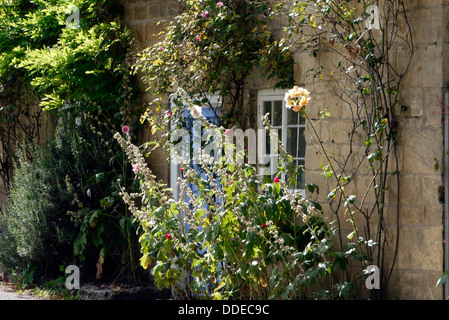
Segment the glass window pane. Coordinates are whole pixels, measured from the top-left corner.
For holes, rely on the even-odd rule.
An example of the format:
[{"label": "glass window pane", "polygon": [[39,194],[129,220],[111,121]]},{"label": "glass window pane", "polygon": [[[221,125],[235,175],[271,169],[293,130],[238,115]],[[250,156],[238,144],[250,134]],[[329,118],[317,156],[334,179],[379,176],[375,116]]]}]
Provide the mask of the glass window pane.
[{"label": "glass window pane", "polygon": [[265,154],[269,154],[270,152],[270,137],[269,132],[266,132],[265,145]]},{"label": "glass window pane", "polygon": [[282,124],[282,101],[278,101],[273,101],[273,125],[276,126],[281,126]]},{"label": "glass window pane", "polygon": [[263,104],[262,117],[266,115],[268,113],[270,113],[270,120],[272,119],[273,113],[272,115],[271,105],[271,101],[264,101]]},{"label": "glass window pane", "polygon": [[[265,150],[265,154],[269,154],[273,153],[278,154],[279,152],[279,150],[271,150],[271,138],[269,132],[266,132],[266,139],[265,144],[266,148]],[[275,128],[272,129],[277,130],[278,137],[279,143],[282,143],[282,130]],[[275,148],[275,146],[272,147]]]},{"label": "glass window pane", "polygon": [[[304,160],[299,160],[297,161],[298,169],[297,168],[298,172],[297,179],[296,189],[304,189],[305,187],[305,172],[303,171],[304,165]],[[300,166],[302,166],[303,167],[298,167]]]},{"label": "glass window pane", "polygon": [[298,128],[294,127],[296,128],[287,128],[287,153],[293,156],[293,157],[297,157],[298,145],[298,139],[297,135],[298,131]]},{"label": "glass window pane", "polygon": [[[272,114],[270,118],[273,129],[277,130],[278,137],[280,142],[283,143],[287,153],[293,156],[294,162],[297,167],[297,176],[292,179],[291,184],[288,188],[295,189],[304,189],[305,185],[304,180],[304,174],[302,168],[298,166],[304,165],[305,149],[306,146],[304,132],[305,134],[305,119],[299,115],[301,114],[290,109],[284,109],[284,95],[280,94],[275,96],[271,95],[262,96],[263,99],[260,105],[262,109],[261,115],[268,113]],[[273,146],[270,142],[269,134],[267,134],[265,142],[262,142],[262,146],[266,146],[265,154],[278,153],[278,150],[270,150]],[[288,177],[283,177],[287,179],[288,181]],[[278,165],[282,165],[280,162]],[[284,141],[282,140],[284,136]]]},{"label": "glass window pane", "polygon": [[291,109],[287,109],[287,124],[290,125],[296,125],[298,124],[298,120],[299,114]]},{"label": "glass window pane", "polygon": [[306,142],[305,139],[305,128],[299,128],[299,144],[298,157],[305,157]]}]

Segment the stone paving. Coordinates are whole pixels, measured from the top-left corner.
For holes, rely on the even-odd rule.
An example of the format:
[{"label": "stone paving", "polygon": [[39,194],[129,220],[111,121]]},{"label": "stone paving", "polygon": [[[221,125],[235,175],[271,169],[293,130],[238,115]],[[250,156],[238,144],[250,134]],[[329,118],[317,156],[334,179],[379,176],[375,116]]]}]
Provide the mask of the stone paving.
[{"label": "stone paving", "polygon": [[0,300],[43,300],[35,296],[27,294],[20,294],[16,292],[7,286],[1,283],[0,284]]}]

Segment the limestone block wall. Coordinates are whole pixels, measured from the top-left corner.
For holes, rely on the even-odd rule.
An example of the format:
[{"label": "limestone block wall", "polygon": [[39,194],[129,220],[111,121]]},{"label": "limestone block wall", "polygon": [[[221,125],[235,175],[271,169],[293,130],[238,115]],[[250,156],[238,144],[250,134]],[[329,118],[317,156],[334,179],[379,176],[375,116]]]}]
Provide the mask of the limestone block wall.
[{"label": "limestone block wall", "polygon": [[[444,211],[443,203],[444,133],[443,113],[441,104],[449,83],[449,43],[448,20],[449,0],[406,0],[406,10],[410,20],[415,51],[410,69],[403,80],[401,90],[404,102],[410,109],[399,117],[399,124],[402,128],[398,148],[400,180],[399,187],[392,179],[385,217],[385,225],[389,241],[388,246],[393,250],[395,235],[399,227],[399,239],[397,256],[393,256],[393,251],[386,253],[386,263],[396,262],[386,293],[386,299],[443,299],[443,289],[434,287],[443,271],[444,245],[443,241]],[[329,72],[338,59],[328,52],[320,52],[316,58],[305,52],[295,52],[295,84],[306,87],[311,93],[312,99],[309,112],[311,117],[318,117],[319,111],[327,105],[332,116],[317,127],[323,142],[332,157],[342,160],[349,151],[349,132],[352,128],[350,109],[334,95],[338,90],[337,82],[326,76],[321,80],[307,76],[307,69],[323,65]],[[172,0],[122,0],[125,22],[134,30],[138,46],[142,49],[157,42],[166,23],[160,21],[172,19],[176,15],[179,4]],[[306,157],[306,183],[318,184],[321,191],[318,200],[326,204],[325,196],[336,186],[323,178],[319,165],[326,162],[318,150],[318,145],[308,127]],[[163,179],[169,182],[169,167],[162,154],[154,154],[150,160],[152,169]],[[268,83],[254,77],[247,84],[246,99],[255,101],[257,90],[271,87]],[[406,61],[407,51],[406,42],[398,41],[392,51],[394,64],[400,66]],[[369,177],[360,176],[351,184],[349,192],[356,194],[361,190],[365,190],[369,182]],[[399,226],[396,221],[395,200],[398,190],[400,194]],[[141,103],[146,103],[153,99],[144,93],[145,85],[141,83],[142,95]],[[357,148],[352,159],[354,165],[363,154]],[[342,223],[343,234],[350,232],[350,227]],[[367,206],[375,200],[367,198]]]},{"label": "limestone block wall", "polygon": [[[154,44],[162,39],[160,34],[172,19],[176,16],[179,9],[179,3],[175,0],[119,0],[124,9],[124,22],[133,30],[135,37],[135,48],[136,52]],[[170,181],[170,167],[161,151],[157,151],[152,153],[149,159],[153,171],[158,177],[166,182]],[[138,102],[142,105],[147,105],[155,98],[150,95],[145,93],[146,85],[140,79],[140,74],[137,75],[139,88],[142,93]],[[147,141],[151,135],[149,130],[144,130],[141,134],[141,140]]]},{"label": "limestone block wall", "polygon": [[[390,182],[385,219],[386,231],[389,239],[387,245],[390,251],[385,254],[387,263],[395,261],[394,270],[387,288],[386,297],[392,299],[443,299],[442,287],[434,288],[443,271],[444,244],[443,240],[444,212],[443,195],[444,139],[444,129],[442,103],[448,85],[447,60],[447,13],[449,1],[406,1],[406,8],[410,21],[414,45],[414,53],[408,73],[404,77],[401,88],[403,103],[410,108],[399,117],[399,125],[402,129],[398,146],[400,181],[399,187],[393,178]],[[307,76],[305,71],[315,66],[324,65],[329,73],[332,68],[332,61],[338,61],[327,52],[320,52],[317,58],[311,57],[309,53],[296,54],[296,65],[295,76],[296,82],[308,88],[313,98],[310,108],[310,116],[318,116],[319,111],[328,106],[331,117],[317,126],[323,142],[332,157],[342,159],[349,153],[348,134],[352,129],[350,108],[333,95],[338,89],[334,80],[324,77],[320,82]],[[308,135],[306,155],[306,182],[318,184],[324,197],[335,187],[335,182],[323,180],[319,165],[326,162],[320,153],[317,141]],[[405,41],[398,41],[392,50],[393,64],[399,67],[406,62],[409,49]],[[349,193],[358,195],[367,188],[370,177],[359,176],[352,184]],[[397,255],[393,256],[397,226],[395,203],[398,190],[400,192],[399,229],[399,239]],[[363,156],[355,147],[354,154],[354,161]],[[343,223],[341,228],[349,232],[351,228]],[[366,205],[372,205],[373,199],[367,199]]]}]

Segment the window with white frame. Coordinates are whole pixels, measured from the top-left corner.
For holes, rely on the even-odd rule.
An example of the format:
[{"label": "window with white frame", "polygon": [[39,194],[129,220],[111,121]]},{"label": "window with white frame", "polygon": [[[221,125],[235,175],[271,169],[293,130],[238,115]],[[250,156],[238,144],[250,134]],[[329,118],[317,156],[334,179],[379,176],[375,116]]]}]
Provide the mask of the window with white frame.
[{"label": "window with white frame", "polygon": [[[305,139],[305,119],[298,113],[285,107],[285,103],[284,98],[286,91],[280,90],[267,89],[258,91],[258,128],[264,128],[262,119],[265,114],[270,113],[270,119],[273,129],[277,130],[280,141],[286,149],[287,153],[293,157],[297,166],[304,166],[305,162],[305,150],[306,146]],[[304,172],[301,170],[297,170],[301,173],[297,176],[296,183],[292,188],[305,194],[305,190]],[[263,153],[268,154],[270,147],[270,139],[267,138],[263,141],[259,141],[258,147],[263,149]],[[280,177],[283,179],[289,179],[284,174]],[[277,162],[272,160],[269,166]]]},{"label": "window with white frame", "polygon": [[[215,122],[215,114],[212,110],[211,107],[215,109],[219,107],[221,103],[221,96],[217,94],[209,94],[204,97],[208,99],[209,104],[205,105],[201,108],[202,115],[209,121],[213,123]],[[173,190],[173,195],[175,199],[179,199],[179,192],[178,177],[180,177],[180,165],[172,161],[170,164],[170,185]],[[184,115],[186,118],[190,118],[191,124],[190,122],[191,128],[185,128],[189,130],[189,139],[191,139],[192,147],[192,152],[198,152],[198,148],[200,148],[200,146],[194,143],[195,138],[199,138],[196,135],[202,135],[202,132],[196,132],[193,127],[193,120],[190,116],[190,112],[185,105],[186,110],[184,111]],[[170,109],[174,109],[174,103],[172,100],[170,103]],[[172,122],[171,130],[175,129]],[[201,140],[201,136],[199,139]]]}]

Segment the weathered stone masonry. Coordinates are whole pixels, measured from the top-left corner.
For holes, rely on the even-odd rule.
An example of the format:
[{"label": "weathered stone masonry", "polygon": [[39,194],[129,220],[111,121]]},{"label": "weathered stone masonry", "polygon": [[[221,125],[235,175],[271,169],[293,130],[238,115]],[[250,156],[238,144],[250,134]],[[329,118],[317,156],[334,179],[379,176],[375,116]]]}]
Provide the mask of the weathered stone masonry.
[{"label": "weathered stone masonry", "polygon": [[[448,30],[449,0],[407,0],[406,4],[412,30],[415,51],[409,72],[405,76],[401,88],[404,101],[410,108],[408,112],[400,118],[400,124],[403,128],[399,144],[400,174],[400,227],[399,248],[394,271],[387,290],[387,299],[443,299],[443,291],[441,287],[436,288],[435,284],[443,272],[444,247],[443,243],[444,215],[444,206],[441,196],[444,185],[443,177],[444,159],[444,127],[441,104],[449,84],[449,34]],[[335,157],[341,157],[348,152],[348,141],[347,132],[351,130],[350,114],[332,92],[336,89],[334,80],[325,78],[317,82],[306,76],[306,71],[315,65],[323,64],[331,67],[334,58],[327,53],[322,53],[316,58],[312,58],[308,53],[295,54],[295,83],[306,87],[313,97],[310,113],[317,112],[327,105],[331,113],[331,118],[321,123],[318,129],[326,146]],[[135,32],[137,43],[142,48],[154,44],[159,38],[158,34],[167,25],[161,20],[174,18],[180,5],[175,1],[145,0],[121,0],[124,7],[125,21]],[[316,151],[316,142],[308,137],[306,153],[306,182],[312,182],[321,186],[320,195],[327,195],[331,186],[323,179],[319,164],[325,161]],[[169,166],[160,154],[155,154],[151,160],[152,169],[165,181],[169,181]],[[397,186],[392,185],[390,193],[391,206],[387,210],[385,218],[387,229],[392,235],[396,228],[396,223],[393,203]],[[399,66],[403,63],[407,54],[406,44],[399,42],[394,49],[395,63]],[[266,88],[270,86],[256,79],[250,79],[247,99],[253,98],[258,89]],[[361,177],[353,184],[354,191],[366,187],[368,180]],[[145,86],[141,84],[142,95],[141,103],[149,102],[152,98],[145,94]]]}]

